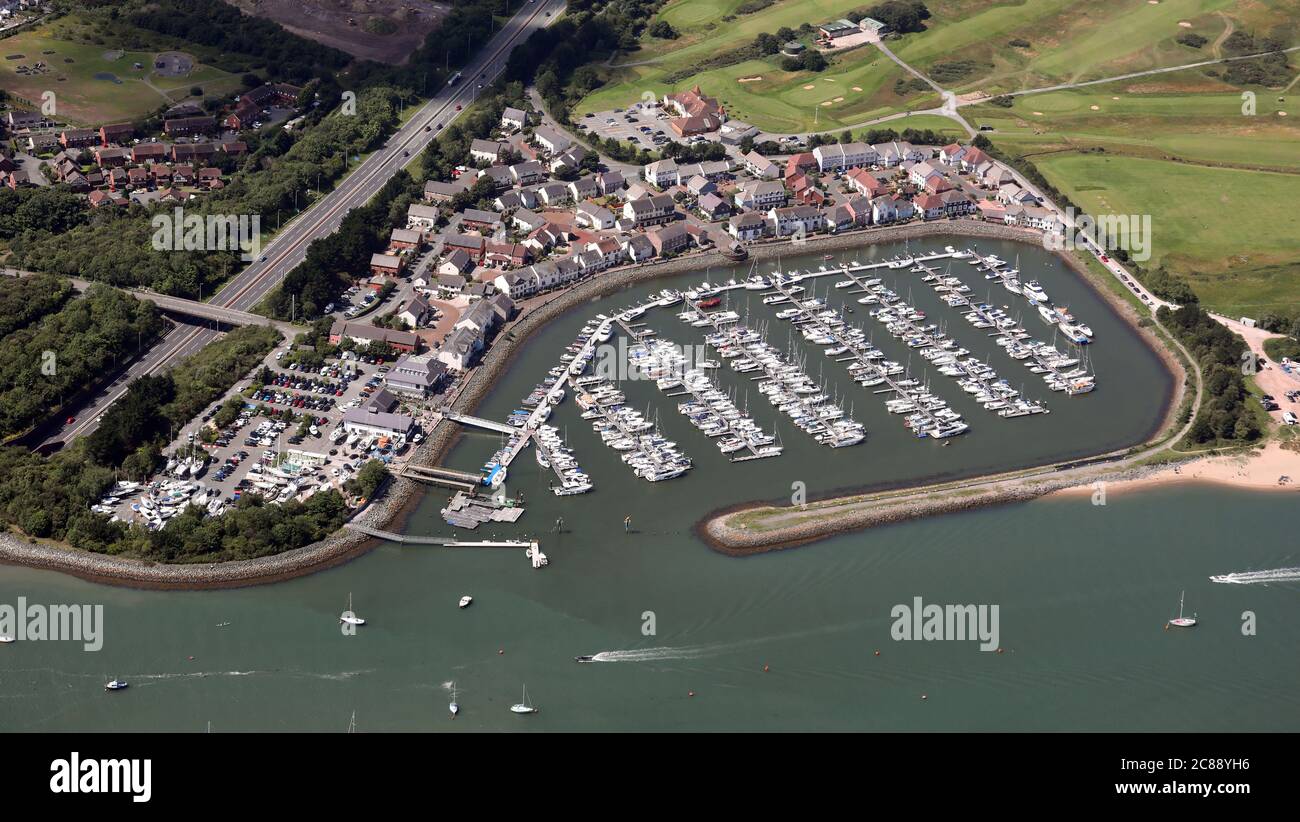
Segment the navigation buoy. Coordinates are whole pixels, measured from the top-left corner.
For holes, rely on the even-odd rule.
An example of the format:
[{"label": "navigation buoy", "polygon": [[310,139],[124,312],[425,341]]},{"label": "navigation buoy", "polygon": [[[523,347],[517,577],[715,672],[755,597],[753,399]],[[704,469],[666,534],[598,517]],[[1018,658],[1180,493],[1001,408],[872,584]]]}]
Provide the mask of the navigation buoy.
[{"label": "navigation buoy", "polygon": [[924,694],[921,695],[921,700],[924,701],[928,699],[928,696]]},{"label": "navigation buoy", "polygon": [[688,697],[694,697],[696,693],[692,690],[688,690]]},{"label": "navigation buoy", "polygon": [[878,649],[874,651],[874,656],[878,657],[882,654],[881,653]]},{"label": "navigation buoy", "polygon": [[504,649],[499,649],[498,651],[498,655],[504,655]]},{"label": "navigation buoy", "polygon": [[996,651],[997,654],[1002,654],[1003,652],[1003,650],[1000,646]]},{"label": "navigation buoy", "polygon": [[764,663],[763,670],[764,672],[768,672],[770,670],[768,665]]},{"label": "navigation buoy", "polygon": [[192,661],[194,660],[194,656],[189,656],[186,658],[190,661]]}]

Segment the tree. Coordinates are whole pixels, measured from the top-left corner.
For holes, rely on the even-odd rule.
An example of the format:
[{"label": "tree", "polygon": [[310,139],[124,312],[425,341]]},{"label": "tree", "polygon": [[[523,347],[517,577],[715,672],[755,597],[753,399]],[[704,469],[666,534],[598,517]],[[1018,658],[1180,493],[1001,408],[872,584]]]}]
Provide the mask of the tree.
[{"label": "tree", "polygon": [[666,21],[660,20],[651,25],[647,30],[650,36],[660,39],[670,40],[677,39],[679,35],[677,31]]}]

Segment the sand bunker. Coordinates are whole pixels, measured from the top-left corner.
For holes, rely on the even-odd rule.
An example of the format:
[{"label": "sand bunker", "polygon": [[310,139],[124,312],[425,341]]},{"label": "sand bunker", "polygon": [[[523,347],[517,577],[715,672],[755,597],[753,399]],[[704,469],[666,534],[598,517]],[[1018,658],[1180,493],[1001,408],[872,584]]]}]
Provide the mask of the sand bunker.
[{"label": "sand bunker", "polygon": [[1089,106],[1091,110],[1096,111],[1100,110],[1100,107],[1096,105]]},{"label": "sand bunker", "polygon": [[804,90],[811,90],[815,88],[815,85],[811,84],[810,84],[802,86]]},{"label": "sand bunker", "polygon": [[1287,112],[1285,111],[1278,111],[1276,115],[1284,117],[1287,116]]},{"label": "sand bunker", "polygon": [[1192,28],[1192,23],[1185,21],[1179,21],[1178,26],[1185,28]]},{"label": "sand bunker", "polygon": [[833,102],[840,102],[844,101],[844,97],[840,96],[833,99]]},{"label": "sand bunker", "polygon": [[832,105],[832,101],[825,101],[820,104],[824,107],[828,107]]},{"label": "sand bunker", "polygon": [[852,89],[855,92],[862,92],[863,90],[862,88],[857,86],[853,86]]},{"label": "sand bunker", "polygon": [[1032,113],[1036,116],[1043,116],[1043,113],[1040,111],[1033,111]]},{"label": "sand bunker", "polygon": [[763,79],[762,76],[755,76],[751,77],[738,78],[738,82],[742,83],[746,83],[760,81]]}]

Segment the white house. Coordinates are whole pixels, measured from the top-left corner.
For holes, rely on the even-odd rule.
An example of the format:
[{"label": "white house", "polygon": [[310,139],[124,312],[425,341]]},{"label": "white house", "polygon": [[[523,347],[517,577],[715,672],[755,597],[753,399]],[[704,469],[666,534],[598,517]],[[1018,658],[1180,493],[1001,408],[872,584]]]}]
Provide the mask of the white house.
[{"label": "white house", "polygon": [[749,211],[732,217],[729,221],[727,229],[731,236],[740,241],[750,241],[762,238],[767,228],[767,221],[757,212]]},{"label": "white house", "polygon": [[876,150],[870,145],[860,142],[826,144],[816,147],[812,152],[818,164],[819,170],[823,172],[836,171],[870,165],[876,162],[878,157]]},{"label": "white house", "polygon": [[677,164],[671,158],[651,163],[643,167],[643,176],[646,181],[659,188],[664,188],[678,184],[679,177]]},{"label": "white house", "polygon": [[748,210],[765,210],[775,206],[784,205],[787,198],[787,192],[783,183],[778,180],[761,180],[746,182],[735,191],[735,205]]},{"label": "white house", "polygon": [[748,173],[760,179],[775,179],[780,176],[780,168],[772,160],[752,150],[743,157],[743,166]]},{"label": "white house", "polygon": [[575,223],[579,226],[596,230],[608,230],[614,227],[616,218],[612,211],[595,203],[589,202],[582,202],[575,208]]},{"label": "white house", "polygon": [[558,154],[572,145],[572,141],[566,136],[546,126],[539,126],[534,131],[533,141],[536,145],[552,154]]},{"label": "white house", "polygon": [[817,209],[811,206],[793,206],[791,207],[770,209],[767,215],[767,221],[774,235],[778,237],[787,236],[801,231],[805,234],[810,234],[824,227],[825,221],[823,214]]},{"label": "white house", "polygon": [[520,109],[510,107],[506,107],[502,115],[500,123],[502,127],[518,131],[524,129],[528,124],[528,116],[526,112]]},{"label": "white house", "polygon": [[413,230],[428,231],[435,228],[440,217],[440,211],[435,207],[418,204],[410,204],[407,210],[407,228]]}]

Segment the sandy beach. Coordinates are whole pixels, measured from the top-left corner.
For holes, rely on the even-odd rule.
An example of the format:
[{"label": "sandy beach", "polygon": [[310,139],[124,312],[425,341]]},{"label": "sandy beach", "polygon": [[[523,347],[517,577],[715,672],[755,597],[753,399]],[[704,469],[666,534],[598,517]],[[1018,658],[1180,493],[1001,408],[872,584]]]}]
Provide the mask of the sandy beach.
[{"label": "sandy beach", "polygon": [[[1205,457],[1158,470],[1137,478],[1106,481],[1106,494],[1111,495],[1185,483],[1208,483],[1255,491],[1300,491],[1300,450],[1287,449],[1275,439],[1262,448],[1237,454]],[[1055,495],[1069,496],[1090,495],[1094,490],[1091,483],[1051,492]],[[1281,482],[1282,477],[1290,477],[1289,481]]]}]

